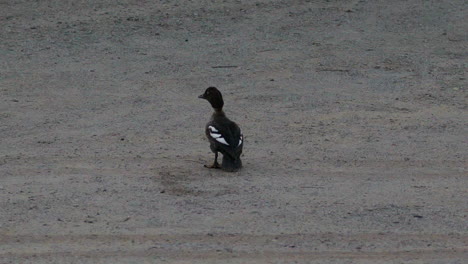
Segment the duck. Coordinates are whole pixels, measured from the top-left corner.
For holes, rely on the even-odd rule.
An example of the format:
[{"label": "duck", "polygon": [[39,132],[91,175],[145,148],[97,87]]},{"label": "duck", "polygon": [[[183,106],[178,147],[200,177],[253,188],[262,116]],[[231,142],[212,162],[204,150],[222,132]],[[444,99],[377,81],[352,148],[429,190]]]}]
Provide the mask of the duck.
[{"label": "duck", "polygon": [[[209,141],[211,151],[216,155],[212,165],[203,165],[207,168],[221,169],[225,171],[232,172],[238,171],[242,166],[241,155],[243,150],[244,138],[240,128],[237,124],[229,119],[223,111],[224,102],[221,92],[215,87],[208,87],[202,95],[198,96],[199,98],[207,100],[211,105],[214,111],[210,119],[205,127],[205,134]],[[218,151],[223,155],[221,166],[218,162]]]}]

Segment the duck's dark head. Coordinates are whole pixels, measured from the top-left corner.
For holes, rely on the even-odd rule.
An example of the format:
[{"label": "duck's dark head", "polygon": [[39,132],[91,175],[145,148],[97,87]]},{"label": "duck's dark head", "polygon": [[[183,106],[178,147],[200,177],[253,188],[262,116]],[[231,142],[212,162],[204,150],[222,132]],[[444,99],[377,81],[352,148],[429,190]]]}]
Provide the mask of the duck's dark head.
[{"label": "duck's dark head", "polygon": [[210,87],[205,90],[204,94],[200,95],[198,98],[204,99],[208,100],[213,108],[221,110],[224,104],[224,103],[221,92],[216,88],[214,87]]}]

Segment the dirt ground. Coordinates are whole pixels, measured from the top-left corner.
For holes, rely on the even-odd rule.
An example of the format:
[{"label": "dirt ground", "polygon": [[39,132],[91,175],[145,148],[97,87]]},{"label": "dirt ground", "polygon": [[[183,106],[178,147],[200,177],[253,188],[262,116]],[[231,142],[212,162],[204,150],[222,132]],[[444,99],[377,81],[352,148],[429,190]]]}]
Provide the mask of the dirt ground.
[{"label": "dirt ground", "polygon": [[[216,0],[180,1],[112,1],[2,0],[0,10],[0,263],[399,263],[468,263],[467,97],[468,7],[464,0],[421,1],[413,0],[220,1]],[[245,137],[242,171],[234,174],[202,167],[214,159],[203,131],[212,111],[208,103],[197,98],[208,86],[217,86],[224,94],[226,114],[240,125]]]}]

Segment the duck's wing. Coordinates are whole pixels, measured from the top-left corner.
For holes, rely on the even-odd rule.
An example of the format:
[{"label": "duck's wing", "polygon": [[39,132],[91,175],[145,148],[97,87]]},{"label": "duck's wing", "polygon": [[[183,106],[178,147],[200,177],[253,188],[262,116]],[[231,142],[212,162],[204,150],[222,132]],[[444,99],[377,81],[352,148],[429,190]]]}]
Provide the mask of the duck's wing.
[{"label": "duck's wing", "polygon": [[207,130],[208,128],[208,133],[210,137],[219,143],[228,146],[230,146],[225,137],[225,135],[228,133],[224,132],[224,133],[221,132],[219,126],[218,128],[213,125],[208,125]]},{"label": "duck's wing", "polygon": [[241,149],[243,145],[243,137],[240,128],[233,122],[226,124],[217,124],[209,123],[207,126],[207,133],[211,139],[217,146],[219,148],[234,157],[238,156],[239,148]]}]

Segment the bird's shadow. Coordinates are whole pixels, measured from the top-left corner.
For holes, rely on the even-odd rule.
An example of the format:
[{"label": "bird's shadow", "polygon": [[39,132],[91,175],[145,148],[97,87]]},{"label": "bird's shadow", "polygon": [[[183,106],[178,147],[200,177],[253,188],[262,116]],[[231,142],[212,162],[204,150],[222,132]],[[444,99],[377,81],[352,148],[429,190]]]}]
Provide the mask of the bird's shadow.
[{"label": "bird's shadow", "polygon": [[233,177],[241,175],[242,171],[236,172],[226,172],[220,169],[213,169],[204,167],[203,161],[195,161],[184,167],[173,165],[175,166],[164,166],[159,169],[156,175],[154,175],[153,180],[161,185],[162,189],[161,192],[169,195],[182,196],[210,197],[238,193],[237,187],[224,184],[217,184],[214,182],[223,181],[223,178],[229,177]]}]

